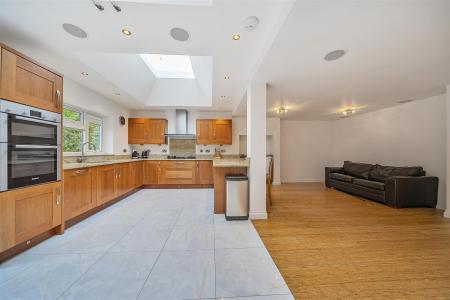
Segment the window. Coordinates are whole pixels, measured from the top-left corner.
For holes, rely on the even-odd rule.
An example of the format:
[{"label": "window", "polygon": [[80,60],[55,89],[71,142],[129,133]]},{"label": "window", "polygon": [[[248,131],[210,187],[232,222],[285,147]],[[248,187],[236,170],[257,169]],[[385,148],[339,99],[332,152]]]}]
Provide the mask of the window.
[{"label": "window", "polygon": [[64,129],[63,133],[64,137],[64,143],[63,148],[65,153],[78,153],[82,152],[83,143],[90,142],[85,149],[86,152],[97,153],[102,153],[103,120],[100,118],[78,109],[70,106],[64,106],[63,114],[64,118]]},{"label": "window", "polygon": [[157,78],[195,78],[194,73],[192,67],[191,60],[190,56],[182,55],[171,55],[149,54],[141,54],[141,57],[146,64]]}]

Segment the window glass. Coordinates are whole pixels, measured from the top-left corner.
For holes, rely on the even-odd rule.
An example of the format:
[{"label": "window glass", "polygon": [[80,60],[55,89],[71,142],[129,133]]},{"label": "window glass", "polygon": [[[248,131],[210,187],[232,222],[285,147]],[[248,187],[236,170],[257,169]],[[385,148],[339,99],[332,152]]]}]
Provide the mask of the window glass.
[{"label": "window glass", "polygon": [[72,128],[68,128],[66,127],[63,132],[64,138],[64,152],[81,152],[81,146],[83,142],[83,131],[79,129]]},{"label": "window glass", "polygon": [[91,143],[88,146],[89,151],[101,152],[101,148],[102,130],[102,125],[97,122],[94,122],[88,121],[88,141]]},{"label": "window glass", "polygon": [[77,110],[70,107],[65,106],[63,112],[63,116],[65,120],[69,120],[75,122],[82,122],[82,112],[78,111]]}]

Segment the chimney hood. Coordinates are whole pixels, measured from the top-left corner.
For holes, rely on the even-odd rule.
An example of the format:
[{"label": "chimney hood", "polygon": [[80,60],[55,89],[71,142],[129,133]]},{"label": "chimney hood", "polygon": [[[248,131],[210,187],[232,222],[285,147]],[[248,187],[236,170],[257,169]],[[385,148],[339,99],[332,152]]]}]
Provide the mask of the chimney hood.
[{"label": "chimney hood", "polygon": [[185,139],[195,139],[195,134],[189,134],[188,131],[188,111],[184,109],[177,109],[175,113],[175,133],[170,133],[165,135],[172,138]]}]

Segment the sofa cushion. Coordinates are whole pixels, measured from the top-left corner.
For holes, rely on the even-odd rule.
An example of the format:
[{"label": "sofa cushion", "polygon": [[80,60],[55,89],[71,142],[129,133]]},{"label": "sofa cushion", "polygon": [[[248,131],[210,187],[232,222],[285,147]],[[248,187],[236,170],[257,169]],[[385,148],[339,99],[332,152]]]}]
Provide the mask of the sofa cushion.
[{"label": "sofa cushion", "polygon": [[354,178],[355,177],[353,177],[349,175],[344,174],[335,172],[331,172],[333,173],[330,173],[329,177],[333,179],[345,182],[347,182],[351,183]]},{"label": "sofa cushion", "polygon": [[425,172],[422,167],[418,166],[412,167],[395,167],[389,166],[375,165],[375,167],[370,171],[369,175],[369,179],[374,180],[380,182],[384,182],[388,177],[395,176],[424,176]]},{"label": "sofa cushion", "polygon": [[344,161],[344,165],[343,167],[345,174],[353,176],[358,178],[369,179],[369,175],[370,171],[374,168],[374,165],[365,163],[361,163],[349,161]]},{"label": "sofa cushion", "polygon": [[354,184],[378,190],[385,190],[385,184],[381,182],[367,180],[363,179],[355,178],[353,181]]}]

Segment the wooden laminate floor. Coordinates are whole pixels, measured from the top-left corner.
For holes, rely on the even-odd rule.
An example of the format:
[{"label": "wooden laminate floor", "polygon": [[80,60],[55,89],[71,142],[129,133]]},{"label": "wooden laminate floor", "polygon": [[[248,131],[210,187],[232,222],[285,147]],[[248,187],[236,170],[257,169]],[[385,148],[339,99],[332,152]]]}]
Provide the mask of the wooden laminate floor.
[{"label": "wooden laminate floor", "polygon": [[319,183],[301,183],[274,186],[272,191],[273,203],[268,220],[258,220],[253,223],[296,299],[450,299],[450,220],[442,217],[442,212],[432,209],[395,209],[370,201],[366,201],[326,187]]}]

